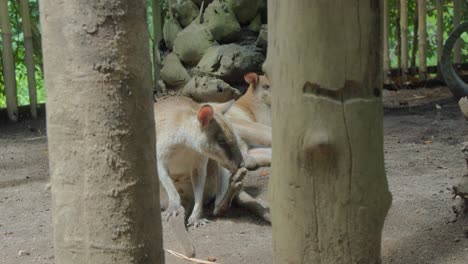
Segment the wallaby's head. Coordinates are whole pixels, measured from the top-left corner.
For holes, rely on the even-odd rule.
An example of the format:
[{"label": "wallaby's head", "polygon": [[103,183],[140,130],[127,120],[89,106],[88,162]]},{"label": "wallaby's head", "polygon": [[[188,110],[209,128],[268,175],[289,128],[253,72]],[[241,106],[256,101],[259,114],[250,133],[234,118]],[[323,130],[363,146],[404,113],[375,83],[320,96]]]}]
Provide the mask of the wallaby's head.
[{"label": "wallaby's head", "polygon": [[250,85],[248,89],[253,93],[253,96],[258,103],[262,103],[269,107],[271,107],[271,94],[270,83],[268,79],[264,74],[260,76],[255,73],[251,72],[252,73],[247,73],[244,77],[245,81]]},{"label": "wallaby's head", "polygon": [[233,100],[226,104],[219,112],[215,112],[212,106],[208,105],[204,105],[199,109],[198,116],[198,120],[200,123],[200,128],[205,140],[202,144],[202,152],[210,158],[218,162],[218,163],[232,172],[244,166],[244,161],[239,148],[239,138],[235,133],[230,123],[225,119],[224,115],[232,105],[234,102]]}]

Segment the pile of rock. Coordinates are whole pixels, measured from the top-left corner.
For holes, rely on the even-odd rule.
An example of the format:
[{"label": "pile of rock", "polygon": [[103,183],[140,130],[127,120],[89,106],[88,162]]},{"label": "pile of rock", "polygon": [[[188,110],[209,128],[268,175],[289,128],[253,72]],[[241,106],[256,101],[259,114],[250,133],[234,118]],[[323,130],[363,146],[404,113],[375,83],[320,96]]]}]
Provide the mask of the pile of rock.
[{"label": "pile of rock", "polygon": [[173,2],[170,9],[171,18],[164,22],[163,33],[165,48],[161,51],[163,58],[163,66],[161,70],[161,80],[158,84],[164,93],[188,95],[198,101],[213,101],[222,102],[239,97],[241,93],[236,87],[244,83],[243,75],[248,72],[261,72],[266,53],[267,30],[266,23],[266,0],[178,0]]}]

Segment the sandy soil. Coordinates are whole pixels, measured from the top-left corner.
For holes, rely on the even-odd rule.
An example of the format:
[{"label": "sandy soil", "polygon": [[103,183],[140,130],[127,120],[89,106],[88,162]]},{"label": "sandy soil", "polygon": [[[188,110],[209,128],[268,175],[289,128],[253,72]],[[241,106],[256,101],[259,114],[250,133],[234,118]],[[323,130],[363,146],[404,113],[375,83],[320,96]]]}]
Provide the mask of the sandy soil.
[{"label": "sandy soil", "polygon": [[[453,199],[449,189],[464,172],[464,164],[460,150],[460,143],[468,140],[468,122],[464,121],[457,106],[446,89],[440,89],[385,92],[385,149],[387,174],[393,196],[393,203],[385,224],[383,235],[382,254],[384,263],[444,263],[457,264],[468,263],[468,239],[463,237],[460,223],[449,221],[453,216],[450,209]],[[44,120],[32,121],[26,120],[14,125],[0,123],[0,263],[53,263],[53,250],[51,242],[50,194],[47,188],[48,174],[47,150]],[[211,217],[212,222],[206,227],[188,230],[197,246],[197,258],[216,257],[217,262],[224,264],[235,263],[249,263],[266,264],[272,263],[270,227],[243,209],[234,208],[227,216],[217,219]],[[265,200],[268,176],[262,176],[267,167],[250,174],[246,181],[247,191]],[[164,248],[182,251],[165,223]],[[189,263],[166,255],[166,263]]]}]

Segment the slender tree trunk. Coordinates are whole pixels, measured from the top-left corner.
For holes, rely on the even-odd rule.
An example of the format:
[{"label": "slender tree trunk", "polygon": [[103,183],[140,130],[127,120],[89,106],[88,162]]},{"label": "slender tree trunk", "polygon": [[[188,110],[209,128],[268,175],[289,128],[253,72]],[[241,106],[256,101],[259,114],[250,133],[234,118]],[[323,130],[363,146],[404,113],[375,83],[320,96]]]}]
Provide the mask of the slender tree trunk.
[{"label": "slender tree trunk", "polygon": [[419,19],[418,28],[418,33],[419,37],[418,46],[419,61],[418,59],[419,72],[419,76],[421,80],[426,80],[427,78],[426,54],[427,47],[427,43],[426,20],[426,0],[418,0],[418,21]]},{"label": "slender tree trunk", "polygon": [[156,173],[154,116],[151,89],[151,70],[146,19],[146,0],[93,1],[89,0],[42,0],[40,8],[44,53],[45,78],[47,90],[47,112],[48,144],[51,176],[55,257],[56,263],[164,263],[159,203],[159,191]]},{"label": "slender tree trunk", "polygon": [[397,41],[396,44],[397,62],[397,68],[401,69],[401,55],[400,57],[402,45],[401,42],[401,31],[400,22],[399,24],[401,14],[399,5],[397,5],[397,14],[395,18],[396,36]]},{"label": "slender tree trunk", "polygon": [[16,122],[18,119],[18,110],[17,93],[15,71],[15,67],[13,51],[12,46],[12,38],[10,22],[10,18],[8,10],[8,5],[7,0],[0,0],[0,26],[2,33],[2,52],[3,72],[4,80],[7,111],[10,121]]},{"label": "slender tree trunk", "polygon": [[389,44],[389,7],[388,0],[383,0],[383,73],[384,83],[386,84],[390,83],[390,78],[389,80],[391,65],[390,59]]},{"label": "slender tree trunk", "polygon": [[[461,13],[461,0],[453,0],[453,27],[454,29],[460,25]],[[454,63],[456,64],[460,64],[461,62],[461,41],[459,38],[455,44],[453,52]]]},{"label": "slender tree trunk", "polygon": [[[272,165],[273,175],[269,184],[269,197],[271,203],[273,230],[274,263],[378,263],[380,259],[381,231],[391,200],[384,169],[383,142],[383,116],[381,92],[382,80],[381,1],[343,1],[339,0],[319,1],[302,0],[290,1],[276,0],[268,3],[269,25],[268,58],[264,68],[274,88],[272,103],[274,147]],[[337,12],[348,16],[336,16]],[[287,86],[288,89],[274,89]]]},{"label": "slender tree trunk", "polygon": [[159,44],[162,39],[162,22],[161,15],[162,11],[161,9],[159,0],[152,0],[152,7],[153,15],[152,13],[153,25],[153,34],[154,38],[153,47],[153,53],[154,57],[153,59],[154,63],[153,72],[153,87],[158,87],[158,82],[160,79],[160,72],[162,64],[160,54],[159,48]]},{"label": "slender tree trunk", "polygon": [[39,29],[38,29],[36,24],[32,23],[31,26],[32,33],[33,47],[35,58],[40,62],[39,64],[41,72],[44,73],[43,65],[42,60],[42,44],[41,35]]},{"label": "slender tree trunk", "polygon": [[36,89],[35,70],[35,66],[33,54],[33,46],[31,29],[31,25],[29,13],[29,8],[27,0],[20,0],[21,13],[23,25],[23,29],[25,50],[25,60],[27,71],[28,85],[31,115],[35,120],[37,117],[37,102]]},{"label": "slender tree trunk", "polygon": [[437,21],[437,29],[436,33],[437,49],[437,62],[439,62],[442,55],[443,47],[443,0],[438,0],[436,1]]},{"label": "slender tree trunk", "polygon": [[418,49],[418,26],[419,24],[417,11],[418,9],[418,3],[419,2],[415,1],[415,10],[413,20],[414,27],[413,28],[413,38],[412,47],[411,66],[413,68],[417,67],[416,62],[416,57]]},{"label": "slender tree trunk", "polygon": [[407,0],[400,0],[400,10],[401,14],[400,18],[401,36],[401,63],[402,77],[402,81],[405,82],[407,81],[408,65],[408,5]]}]

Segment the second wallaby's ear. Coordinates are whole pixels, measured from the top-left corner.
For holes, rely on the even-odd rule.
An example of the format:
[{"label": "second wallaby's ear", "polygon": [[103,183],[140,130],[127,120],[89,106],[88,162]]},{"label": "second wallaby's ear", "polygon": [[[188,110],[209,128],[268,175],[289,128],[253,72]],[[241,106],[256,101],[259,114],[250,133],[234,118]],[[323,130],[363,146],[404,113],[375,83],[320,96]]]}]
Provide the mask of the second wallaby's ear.
[{"label": "second wallaby's ear", "polygon": [[244,78],[246,82],[252,85],[256,86],[257,82],[258,84],[259,79],[258,75],[256,73],[252,72],[250,73],[248,73],[244,75]]},{"label": "second wallaby's ear", "polygon": [[208,126],[212,119],[213,119],[214,113],[212,106],[208,105],[203,105],[200,109],[198,113],[198,119],[202,125],[202,127],[204,127]]},{"label": "second wallaby's ear", "polygon": [[231,100],[221,105],[220,110],[221,114],[223,114],[223,115],[232,107],[235,102],[234,98],[233,100],[232,98]]}]

